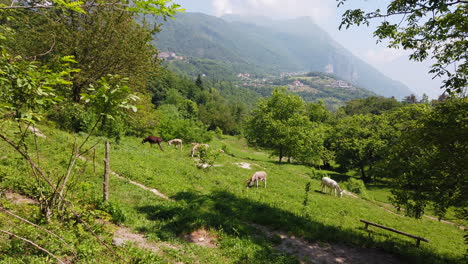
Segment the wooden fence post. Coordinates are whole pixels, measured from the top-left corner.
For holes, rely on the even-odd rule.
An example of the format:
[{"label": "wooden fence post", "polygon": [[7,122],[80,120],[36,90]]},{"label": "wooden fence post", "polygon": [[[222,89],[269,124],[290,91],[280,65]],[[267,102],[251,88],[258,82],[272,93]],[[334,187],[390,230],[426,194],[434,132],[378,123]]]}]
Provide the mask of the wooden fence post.
[{"label": "wooden fence post", "polygon": [[105,164],[104,173],[103,192],[103,199],[104,201],[108,201],[109,193],[109,185],[110,165],[110,145],[109,141],[106,141],[105,146],[105,153],[104,166]]},{"label": "wooden fence post", "polygon": [[93,148],[93,174],[94,172],[93,176],[95,176],[96,172],[96,150],[97,149]]}]

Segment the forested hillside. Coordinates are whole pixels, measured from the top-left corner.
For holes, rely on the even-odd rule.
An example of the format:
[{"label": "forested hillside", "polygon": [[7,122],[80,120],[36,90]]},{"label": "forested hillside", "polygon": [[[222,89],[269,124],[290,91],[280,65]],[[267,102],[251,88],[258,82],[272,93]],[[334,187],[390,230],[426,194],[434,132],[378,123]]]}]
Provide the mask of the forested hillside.
[{"label": "forested hillside", "polygon": [[[198,13],[178,14],[176,19],[163,22],[163,30],[156,35],[154,43],[159,50],[174,52],[187,58],[188,62],[192,62],[192,58],[202,58],[214,61],[227,72],[233,75],[246,72],[254,74],[306,71],[330,72],[354,84],[384,96],[394,96],[401,99],[412,92],[404,85],[387,77],[369,65],[354,56],[335,41],[308,18],[300,18],[292,20],[282,21],[267,20],[267,22],[249,18],[237,17],[218,18]],[[217,72],[197,72],[201,74],[213,74],[214,79],[219,77]]]},{"label": "forested hillside", "polygon": [[[402,100],[377,96],[344,78],[323,72],[267,73],[225,75],[229,71],[256,69],[256,63],[243,69],[244,59],[229,61],[244,43],[228,39],[230,50],[220,50],[218,56],[226,56],[227,61],[202,58],[193,59],[170,54],[169,66],[156,57],[162,53],[151,43],[165,25],[147,23],[169,19],[184,10],[170,0],[100,1],[0,1],[0,263],[84,263],[214,263],[269,263],[286,264],[309,263],[436,263],[466,263],[468,107],[466,94],[458,90],[459,81],[436,100],[406,96]],[[206,24],[204,31],[229,32],[230,23],[220,20],[219,25]],[[414,236],[363,225],[362,219],[405,232]],[[218,72],[219,77],[208,76],[210,72]],[[154,18],[142,21],[143,14]],[[258,50],[258,56],[269,56]]]}]

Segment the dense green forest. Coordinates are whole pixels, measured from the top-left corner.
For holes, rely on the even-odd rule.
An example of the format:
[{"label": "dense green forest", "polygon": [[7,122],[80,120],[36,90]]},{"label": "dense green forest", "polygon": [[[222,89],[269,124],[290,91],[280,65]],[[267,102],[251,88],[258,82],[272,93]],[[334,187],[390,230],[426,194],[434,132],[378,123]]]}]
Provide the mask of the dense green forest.
[{"label": "dense green forest", "polygon": [[[299,263],[301,256],[281,249],[288,239],[302,238],[301,243],[316,243],[320,249],[323,243],[341,243],[356,249],[381,249],[403,262],[426,263],[464,263],[463,232],[467,217],[468,103],[464,88],[460,89],[458,79],[436,101],[409,95],[401,100],[379,96],[331,74],[315,72],[279,78],[272,73],[258,72],[251,79],[265,79],[264,85],[243,85],[236,73],[252,71],[242,60],[196,59],[166,63],[158,59],[159,52],[153,40],[166,25],[153,22],[174,17],[177,23],[182,8],[168,0],[148,1],[97,1],[85,4],[78,1],[0,1],[0,263],[199,263]],[[430,237],[431,243],[418,248],[410,247],[412,239],[369,233],[358,226],[361,217]],[[246,164],[269,173],[268,189],[245,189],[245,178],[253,173],[237,166]],[[113,240],[114,232],[125,230],[157,244],[158,249],[133,244],[124,246]],[[347,197],[339,199],[317,190],[323,176],[334,177],[347,192]],[[141,139],[150,135],[161,137],[164,142],[177,138],[185,143],[178,149],[165,143],[160,149],[142,144]],[[213,233],[213,243],[199,248],[188,237],[195,231]],[[192,142],[210,144],[200,148],[193,160]],[[235,56],[236,48],[225,45],[233,54],[220,51],[224,56]],[[446,223],[430,219],[451,220]],[[261,57],[262,51],[251,51]]]}]

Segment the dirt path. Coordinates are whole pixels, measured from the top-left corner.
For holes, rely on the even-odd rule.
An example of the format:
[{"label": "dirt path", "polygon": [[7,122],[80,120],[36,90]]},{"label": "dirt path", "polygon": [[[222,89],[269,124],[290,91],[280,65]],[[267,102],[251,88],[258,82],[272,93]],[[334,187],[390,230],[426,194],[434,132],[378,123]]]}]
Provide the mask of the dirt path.
[{"label": "dirt path", "polygon": [[[152,188],[150,188],[142,184],[135,181],[133,181],[113,171],[111,171],[111,174],[122,180],[123,180],[127,181],[136,186],[145,190],[147,190],[151,192],[157,196],[166,200],[173,201],[173,200],[156,189]],[[89,160],[82,156],[79,156],[78,158],[86,162]]]},{"label": "dirt path", "polygon": [[277,236],[277,237],[281,238],[281,243],[274,248],[280,251],[288,253],[297,257],[301,264],[309,263],[318,264],[332,264],[339,263],[356,264],[360,263],[373,264],[396,264],[401,262],[398,258],[381,250],[365,248],[351,247],[339,244],[321,243],[311,243],[299,238],[287,235],[285,232],[277,231],[272,231],[263,226],[252,224],[251,225],[264,233],[269,237]]},{"label": "dirt path", "polygon": [[19,194],[11,191],[6,191],[4,196],[14,204],[39,204],[39,202],[24,195]]},{"label": "dirt path", "polygon": [[237,163],[232,163],[234,164],[240,167],[240,168],[249,169],[249,170],[253,168],[251,166],[252,164],[244,162],[239,162]]},{"label": "dirt path", "polygon": [[179,249],[177,246],[170,244],[162,242],[150,242],[141,234],[134,232],[128,228],[124,227],[117,227],[117,229],[114,233],[113,244],[117,246],[121,246],[128,242],[132,243],[139,248],[149,250],[156,253],[160,252],[161,247],[165,247],[173,249]]},{"label": "dirt path", "polygon": [[39,137],[43,138],[47,138],[38,128],[30,126],[28,126],[27,129],[31,131],[34,134]]},{"label": "dirt path", "polygon": [[122,180],[128,181],[132,184],[138,186],[138,187],[151,192],[161,198],[172,201],[174,201],[156,189],[152,188],[150,188],[142,184],[131,180],[125,177],[114,172],[111,172],[111,174]]}]

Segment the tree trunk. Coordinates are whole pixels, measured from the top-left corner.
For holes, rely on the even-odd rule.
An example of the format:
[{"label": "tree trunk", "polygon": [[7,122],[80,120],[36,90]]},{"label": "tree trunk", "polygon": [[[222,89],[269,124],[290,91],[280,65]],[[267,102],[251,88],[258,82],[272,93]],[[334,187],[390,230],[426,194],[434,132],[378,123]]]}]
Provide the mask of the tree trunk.
[{"label": "tree trunk", "polygon": [[110,164],[110,146],[109,141],[106,141],[105,150],[105,156],[104,163],[105,167],[104,172],[103,193],[103,199],[104,201],[108,201],[109,193],[109,184]]},{"label": "tree trunk", "polygon": [[283,151],[282,146],[279,150],[279,163],[283,162],[282,161],[283,155]]},{"label": "tree trunk", "polygon": [[365,173],[364,165],[361,165],[360,167],[361,173],[361,177],[364,183],[369,183],[371,180]]},{"label": "tree trunk", "polygon": [[80,93],[81,93],[81,89],[76,83],[73,87],[72,92],[72,98],[74,102],[79,103],[81,98]]}]

